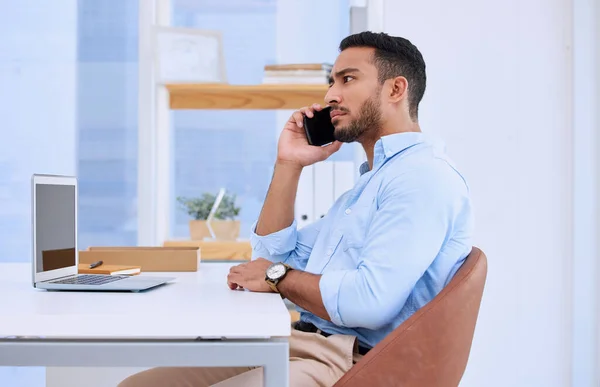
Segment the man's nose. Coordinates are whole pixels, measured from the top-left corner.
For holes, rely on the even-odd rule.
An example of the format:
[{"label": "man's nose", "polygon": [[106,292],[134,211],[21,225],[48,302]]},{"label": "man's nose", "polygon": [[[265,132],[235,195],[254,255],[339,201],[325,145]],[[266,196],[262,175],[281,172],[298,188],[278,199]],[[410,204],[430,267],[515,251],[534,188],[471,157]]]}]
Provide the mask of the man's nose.
[{"label": "man's nose", "polygon": [[333,87],[329,89],[324,98],[325,103],[328,104],[340,104],[341,100],[341,96],[335,91]]}]

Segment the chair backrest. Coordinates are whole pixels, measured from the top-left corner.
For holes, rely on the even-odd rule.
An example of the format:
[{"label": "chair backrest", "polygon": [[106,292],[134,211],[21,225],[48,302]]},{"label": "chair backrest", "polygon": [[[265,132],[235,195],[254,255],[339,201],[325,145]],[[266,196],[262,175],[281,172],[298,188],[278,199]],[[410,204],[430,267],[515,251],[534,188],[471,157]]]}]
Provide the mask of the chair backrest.
[{"label": "chair backrest", "polygon": [[414,387],[457,387],[466,368],[487,274],[487,259],[484,253],[474,246],[471,252],[453,278],[435,298],[415,313],[379,343],[370,351],[336,383],[335,387],[391,386]]}]

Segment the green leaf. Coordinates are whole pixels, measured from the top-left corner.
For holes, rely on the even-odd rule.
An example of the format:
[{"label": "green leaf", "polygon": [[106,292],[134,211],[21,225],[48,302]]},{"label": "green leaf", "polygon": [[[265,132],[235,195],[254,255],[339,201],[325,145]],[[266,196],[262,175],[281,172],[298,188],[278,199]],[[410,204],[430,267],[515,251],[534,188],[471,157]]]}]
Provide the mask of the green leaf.
[{"label": "green leaf", "polygon": [[[177,197],[177,201],[183,210],[195,220],[206,220],[216,200],[216,196],[210,193],[205,193],[200,197],[193,198],[181,197]],[[235,205],[236,194],[231,195],[225,194],[218,209],[215,214],[215,218],[225,220],[229,219],[232,220],[238,216],[240,212],[240,208]]]}]

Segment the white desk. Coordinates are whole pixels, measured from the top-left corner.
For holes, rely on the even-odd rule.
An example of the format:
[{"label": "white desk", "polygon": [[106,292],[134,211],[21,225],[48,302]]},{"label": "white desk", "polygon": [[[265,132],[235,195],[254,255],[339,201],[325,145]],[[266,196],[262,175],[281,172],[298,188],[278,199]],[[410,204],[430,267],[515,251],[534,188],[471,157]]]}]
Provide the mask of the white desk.
[{"label": "white desk", "polygon": [[51,292],[34,289],[31,284],[30,264],[0,264],[0,366],[87,366],[100,367],[123,366],[143,367],[160,366],[264,366],[265,386],[287,386],[289,382],[288,355],[288,337],[291,331],[289,312],[279,295],[229,290],[226,284],[226,275],[231,264],[202,263],[197,273],[144,273],[140,275],[164,275],[177,277],[175,283],[139,293]]}]

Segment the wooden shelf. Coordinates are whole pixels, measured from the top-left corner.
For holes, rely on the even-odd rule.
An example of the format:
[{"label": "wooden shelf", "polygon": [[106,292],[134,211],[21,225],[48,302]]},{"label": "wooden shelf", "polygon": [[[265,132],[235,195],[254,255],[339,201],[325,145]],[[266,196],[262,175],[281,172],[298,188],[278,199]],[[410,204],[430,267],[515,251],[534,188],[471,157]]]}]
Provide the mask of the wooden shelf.
[{"label": "wooden shelf", "polygon": [[329,85],[309,84],[290,85],[278,84],[244,85],[212,84],[168,84],[166,86],[170,94],[170,109],[257,109],[261,110],[268,109],[296,109],[316,103],[324,104],[324,98]]}]

